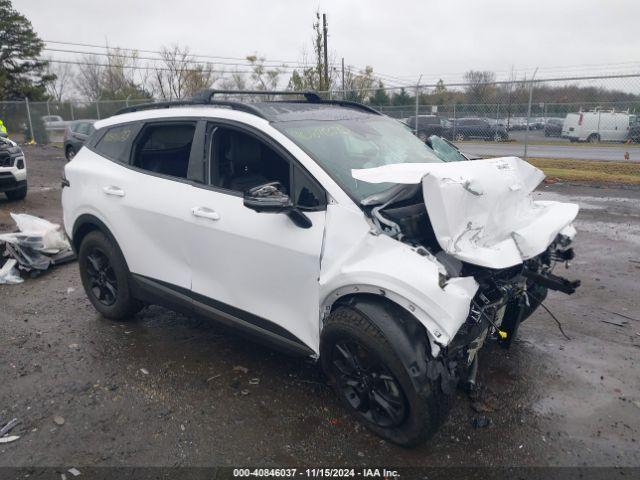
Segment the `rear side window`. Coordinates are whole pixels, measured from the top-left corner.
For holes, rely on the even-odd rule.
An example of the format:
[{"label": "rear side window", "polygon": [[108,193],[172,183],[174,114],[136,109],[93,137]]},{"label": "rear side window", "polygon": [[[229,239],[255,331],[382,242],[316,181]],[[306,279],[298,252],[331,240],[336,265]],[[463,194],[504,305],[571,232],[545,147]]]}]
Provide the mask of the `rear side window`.
[{"label": "rear side window", "polygon": [[133,124],[125,125],[113,127],[107,130],[95,147],[95,150],[99,153],[113,160],[125,163],[128,161],[128,147],[135,128]]},{"label": "rear side window", "polygon": [[186,123],[154,124],[146,126],[138,137],[133,148],[132,165],[147,171],[180,178],[187,178],[189,160],[196,127],[196,122],[184,122]]}]

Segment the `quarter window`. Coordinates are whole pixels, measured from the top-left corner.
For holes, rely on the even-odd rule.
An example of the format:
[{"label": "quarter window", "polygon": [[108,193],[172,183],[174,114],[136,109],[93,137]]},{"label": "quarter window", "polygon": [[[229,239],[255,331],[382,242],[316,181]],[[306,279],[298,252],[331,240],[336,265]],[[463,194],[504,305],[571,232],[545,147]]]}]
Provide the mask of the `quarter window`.
[{"label": "quarter window", "polygon": [[120,162],[127,163],[128,151],[128,146],[135,129],[135,125],[131,124],[109,128],[94,148],[100,153],[108,157],[109,158]]}]

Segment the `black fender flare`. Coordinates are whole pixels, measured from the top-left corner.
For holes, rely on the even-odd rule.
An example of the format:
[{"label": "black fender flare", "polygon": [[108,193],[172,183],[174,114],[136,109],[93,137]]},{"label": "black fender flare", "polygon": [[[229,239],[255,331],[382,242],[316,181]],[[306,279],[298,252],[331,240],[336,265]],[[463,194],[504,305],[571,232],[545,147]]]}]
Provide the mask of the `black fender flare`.
[{"label": "black fender flare", "polygon": [[339,300],[334,307],[343,306],[354,310],[365,317],[378,328],[384,337],[389,343],[405,368],[414,387],[419,391],[439,380],[444,393],[449,395],[454,392],[458,381],[456,373],[456,363],[442,354],[435,358],[431,354],[430,345],[426,329],[421,323],[402,307],[385,298],[370,294],[351,295]]},{"label": "black fender flare", "polygon": [[75,221],[72,228],[71,239],[71,244],[74,251],[77,255],[82,238],[88,233],[93,230],[98,230],[105,234],[118,248],[120,248],[118,243],[111,231],[99,218],[91,214],[81,214]]}]

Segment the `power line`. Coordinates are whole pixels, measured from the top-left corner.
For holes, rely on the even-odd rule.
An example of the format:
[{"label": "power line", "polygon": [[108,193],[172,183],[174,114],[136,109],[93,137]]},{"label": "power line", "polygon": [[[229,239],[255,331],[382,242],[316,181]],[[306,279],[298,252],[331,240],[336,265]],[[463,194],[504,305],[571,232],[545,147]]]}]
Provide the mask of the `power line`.
[{"label": "power line", "polygon": [[[114,50],[114,49],[133,52],[151,53],[160,55],[164,52],[158,50],[138,49],[124,47],[92,44],[88,43],[69,42],[45,40],[45,43],[54,44],[76,46],[94,48],[98,48],[106,50]],[[201,54],[189,53],[189,55],[195,58],[203,58],[227,60],[237,60],[247,62],[246,57],[232,57],[208,55]],[[307,62],[303,62],[295,60],[265,60],[265,64],[269,63],[297,65],[300,67],[307,67],[311,66]],[[336,66],[338,64],[332,64],[332,66]]]},{"label": "power line", "polygon": [[[42,59],[51,63],[55,63],[75,65],[88,66],[109,67],[109,64],[94,62],[77,61],[54,59]],[[118,65],[118,68],[137,70],[154,70],[175,72],[175,69],[165,67],[149,66],[127,65]],[[216,73],[236,73],[236,71],[218,70],[210,69],[209,72]],[[181,70],[184,72],[202,72],[202,69],[187,69],[189,68]],[[249,73],[252,71],[245,71],[237,73]]]},{"label": "power line", "polygon": [[[47,51],[63,53],[69,53],[85,55],[93,55],[120,58],[126,58],[140,60],[150,60],[156,62],[162,62],[166,60],[163,58],[152,57],[133,55],[123,54],[115,52],[92,52],[64,49],[58,49],[45,47],[43,50]],[[201,62],[194,59],[184,59],[172,58],[171,61],[177,63],[207,65],[217,65],[250,67],[254,65],[250,63],[217,62],[203,61]],[[282,70],[295,70],[298,68],[285,65],[270,66],[259,63],[254,64],[259,65],[269,68],[274,68]]]}]

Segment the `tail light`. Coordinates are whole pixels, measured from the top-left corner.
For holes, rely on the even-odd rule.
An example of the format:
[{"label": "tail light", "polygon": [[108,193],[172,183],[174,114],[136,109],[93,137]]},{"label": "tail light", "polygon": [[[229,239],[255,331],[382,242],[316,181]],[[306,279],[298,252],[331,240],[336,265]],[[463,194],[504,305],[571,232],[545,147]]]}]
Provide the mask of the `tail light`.
[{"label": "tail light", "polygon": [[579,116],[578,123],[578,125],[582,125],[583,119],[583,115],[582,112]]}]

